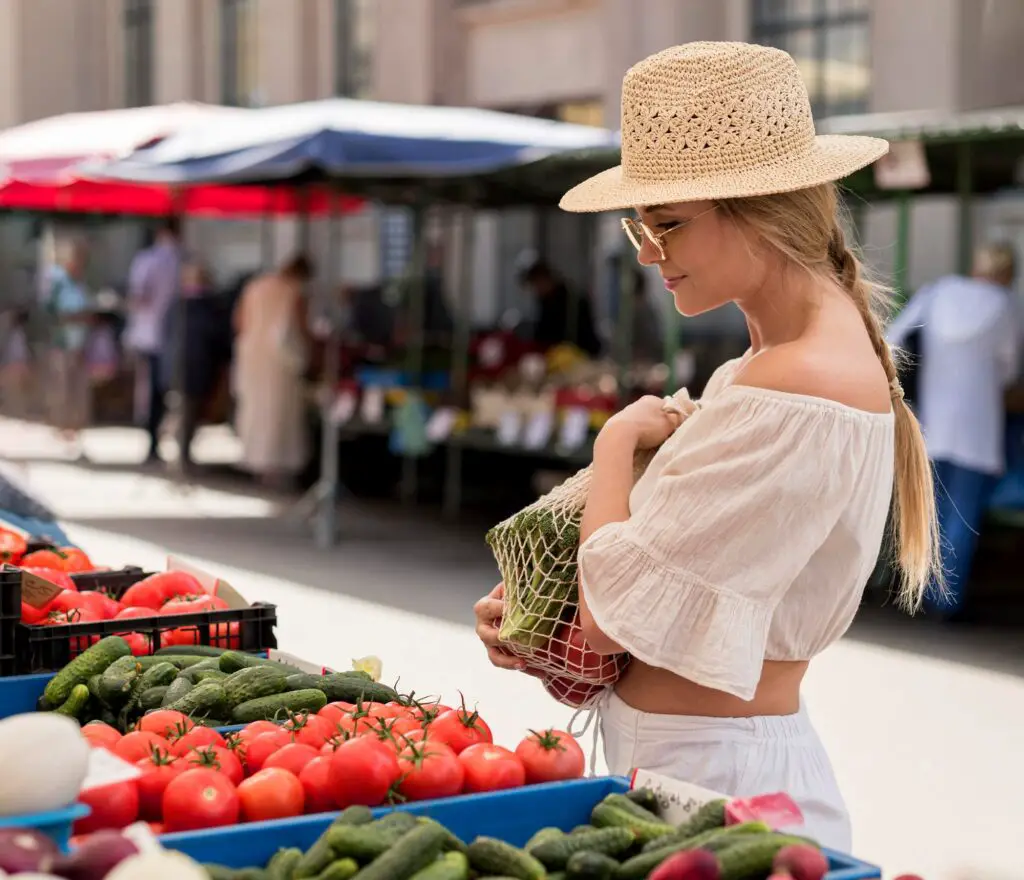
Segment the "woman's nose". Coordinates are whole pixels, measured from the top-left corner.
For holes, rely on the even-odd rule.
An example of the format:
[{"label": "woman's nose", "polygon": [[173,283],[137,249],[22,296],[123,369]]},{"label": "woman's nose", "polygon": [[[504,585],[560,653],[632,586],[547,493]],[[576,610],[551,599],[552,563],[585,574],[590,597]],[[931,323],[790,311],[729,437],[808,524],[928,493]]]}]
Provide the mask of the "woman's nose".
[{"label": "woman's nose", "polygon": [[663,261],[664,258],[659,248],[645,235],[643,239],[642,244],[637,254],[637,259],[640,264],[646,266],[651,266]]}]

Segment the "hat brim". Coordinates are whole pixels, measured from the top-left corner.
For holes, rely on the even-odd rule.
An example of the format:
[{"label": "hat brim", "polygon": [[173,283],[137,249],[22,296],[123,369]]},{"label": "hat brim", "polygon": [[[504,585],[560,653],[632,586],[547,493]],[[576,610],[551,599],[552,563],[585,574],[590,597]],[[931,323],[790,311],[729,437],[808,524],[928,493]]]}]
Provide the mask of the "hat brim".
[{"label": "hat brim", "polygon": [[581,213],[629,209],[642,206],[769,195],[795,191],[839,180],[877,160],[889,151],[889,142],[878,138],[846,135],[818,135],[809,152],[793,160],[747,170],[666,181],[645,181],[626,178],[621,164],[593,176],[568,191],[559,202],[562,210]]}]

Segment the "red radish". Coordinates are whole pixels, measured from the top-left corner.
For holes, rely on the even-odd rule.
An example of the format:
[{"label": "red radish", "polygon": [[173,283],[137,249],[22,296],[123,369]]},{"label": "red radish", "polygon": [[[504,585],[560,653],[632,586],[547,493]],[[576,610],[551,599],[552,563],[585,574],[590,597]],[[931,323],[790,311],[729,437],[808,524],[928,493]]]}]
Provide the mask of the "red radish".
[{"label": "red radish", "polygon": [[52,873],[66,880],[94,880],[105,877],[121,862],[139,852],[138,847],[119,832],[111,830],[100,830],[88,836],[81,846],[68,855],[59,855],[48,869]]},{"label": "red radish", "polygon": [[47,862],[58,854],[57,846],[49,837],[36,830],[12,827],[0,829],[0,870],[14,874],[41,870],[44,862]]},{"label": "red radish", "polygon": [[786,873],[794,880],[822,880],[828,872],[829,866],[827,857],[816,847],[806,844],[795,844],[784,847],[776,854],[773,861],[773,870]]},{"label": "red radish", "polygon": [[649,880],[719,880],[720,870],[718,861],[714,854],[707,850],[697,849],[678,853],[670,857],[660,864],[649,876]]}]

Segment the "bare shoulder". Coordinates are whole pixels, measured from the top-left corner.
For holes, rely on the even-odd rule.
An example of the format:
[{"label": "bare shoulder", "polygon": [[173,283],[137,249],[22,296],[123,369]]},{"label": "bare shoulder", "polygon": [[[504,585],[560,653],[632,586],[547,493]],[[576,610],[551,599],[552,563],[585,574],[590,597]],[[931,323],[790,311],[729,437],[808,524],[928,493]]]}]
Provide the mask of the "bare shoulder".
[{"label": "bare shoulder", "polygon": [[734,384],[829,400],[845,406],[870,412],[887,413],[891,408],[891,396],[883,368],[873,352],[833,346],[818,340],[800,340],[763,351],[752,357],[736,376]]}]

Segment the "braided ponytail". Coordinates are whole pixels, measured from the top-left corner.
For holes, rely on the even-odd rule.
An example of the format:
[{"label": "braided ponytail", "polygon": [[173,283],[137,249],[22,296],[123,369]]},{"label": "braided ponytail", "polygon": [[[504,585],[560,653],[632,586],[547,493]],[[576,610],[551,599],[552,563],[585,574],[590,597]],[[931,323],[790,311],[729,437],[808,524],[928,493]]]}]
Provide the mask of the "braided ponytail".
[{"label": "braided ponytail", "polygon": [[839,193],[833,183],[783,194],[721,201],[719,206],[725,214],[746,223],[764,240],[794,262],[810,271],[836,279],[857,307],[889,383],[895,424],[895,451],[892,513],[893,559],[900,572],[899,601],[904,610],[916,611],[927,588],[933,583],[941,591],[944,587],[932,471],[920,425],[904,400],[894,356],[884,337],[884,321],[890,306],[886,289],[869,281],[858,258],[847,245],[840,217]]}]

